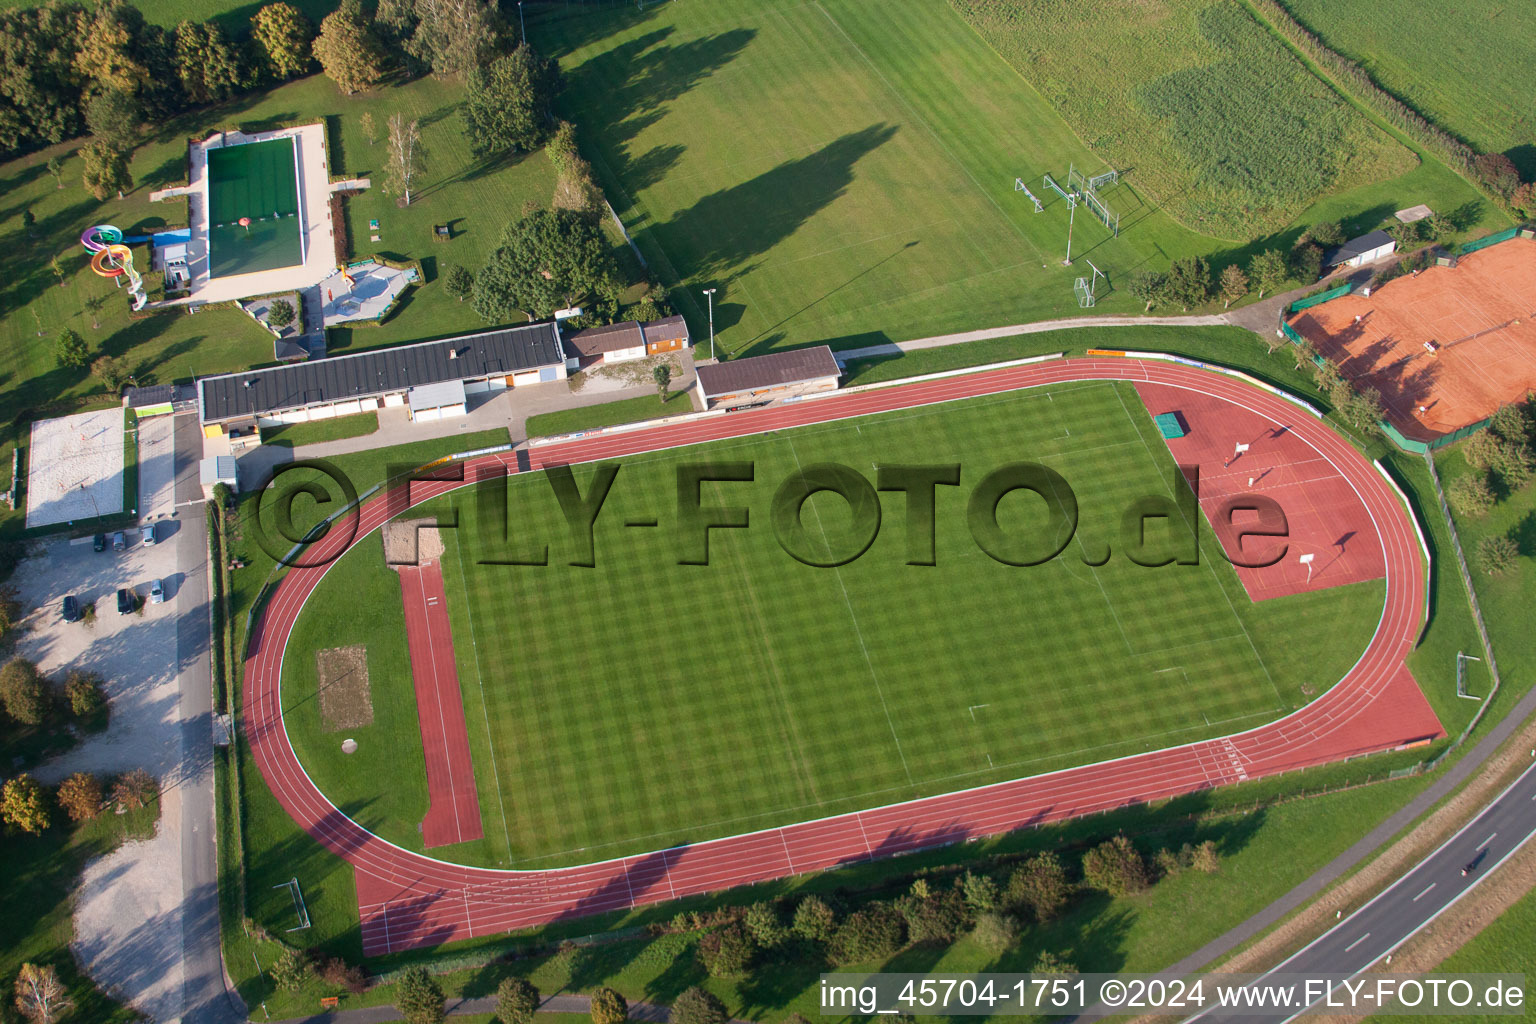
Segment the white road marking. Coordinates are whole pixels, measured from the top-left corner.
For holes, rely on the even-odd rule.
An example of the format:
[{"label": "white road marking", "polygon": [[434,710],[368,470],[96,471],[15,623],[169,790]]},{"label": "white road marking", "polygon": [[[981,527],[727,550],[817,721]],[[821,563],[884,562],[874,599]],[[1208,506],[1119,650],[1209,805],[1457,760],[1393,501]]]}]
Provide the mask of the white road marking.
[{"label": "white road marking", "polygon": [[1370,936],[1368,931],[1349,945],[1345,947],[1345,952],[1349,952]]},{"label": "white road marking", "polygon": [[1495,832],[1489,835],[1483,842],[1478,845],[1477,849],[1480,851],[1487,847],[1497,835],[1499,833]]},{"label": "white road marking", "polygon": [[1431,891],[1435,887],[1437,883],[1432,882],[1413,898],[1412,902],[1416,902],[1425,895]]}]

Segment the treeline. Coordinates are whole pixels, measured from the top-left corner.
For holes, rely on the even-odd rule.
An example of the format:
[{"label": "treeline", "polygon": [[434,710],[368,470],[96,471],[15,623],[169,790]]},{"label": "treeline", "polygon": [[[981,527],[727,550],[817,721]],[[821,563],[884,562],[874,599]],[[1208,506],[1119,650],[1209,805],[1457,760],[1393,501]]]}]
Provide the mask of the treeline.
[{"label": "treeline", "polygon": [[[1279,0],[1250,0],[1268,19],[1272,25],[1311,59],[1346,84],[1354,95],[1387,121],[1443,160],[1477,182],[1504,203],[1509,204],[1520,183],[1513,163],[1500,153],[1480,154],[1464,143],[1379,86],[1361,66],[1331,48],[1297,21]],[[1536,216],[1536,201],[1530,210],[1515,210],[1519,215]]]},{"label": "treeline", "polygon": [[[1447,498],[1453,510],[1460,516],[1483,518],[1503,501],[1524,490],[1536,475],[1536,414],[1536,396],[1528,396],[1524,401],[1505,405],[1496,412],[1487,426],[1468,437],[1460,444],[1463,457],[1473,472],[1457,479],[1448,487]],[[1500,576],[1517,567],[1521,547],[1516,537],[1507,532],[1482,537],[1476,550],[1477,567],[1489,575]]]}]

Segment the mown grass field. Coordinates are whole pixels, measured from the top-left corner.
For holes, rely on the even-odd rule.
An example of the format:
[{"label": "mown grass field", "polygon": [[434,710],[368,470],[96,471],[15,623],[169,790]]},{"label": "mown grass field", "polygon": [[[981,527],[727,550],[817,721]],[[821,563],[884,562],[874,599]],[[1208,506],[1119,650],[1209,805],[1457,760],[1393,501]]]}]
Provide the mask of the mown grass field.
[{"label": "mown grass field", "polygon": [[[1120,513],[1141,494],[1169,494],[1173,462],[1129,386],[1089,384],[1012,394],[627,460],[597,527],[597,569],[575,569],[555,502],[541,476],[516,477],[510,487],[511,541],[477,516],[477,497],[460,491],[444,569],[487,838],[437,854],[470,862],[521,867],[584,862],[1008,779],[1248,728],[1305,703],[1301,686],[1336,681],[1358,655],[1378,618],[1383,589],[1377,583],[1252,605],[1208,535],[1201,565],[1150,570],[1118,557],[1096,571],[1081,564],[1086,550],[1117,534]],[[895,508],[868,554],[838,569],[808,568],[783,553],[767,520],[771,490],[800,466],[834,460],[872,474],[872,463],[964,460],[969,484],[1025,453],[1064,474],[1083,504],[1078,538],[1060,559],[1030,570],[992,561],[969,538],[961,497],[941,494],[935,568],[909,567]],[[356,754],[344,757],[313,711],[315,647],[367,643],[375,709],[412,708],[408,666],[399,645],[399,587],[372,539],[344,558],[316,591],[285,661],[289,727],[307,767],[332,798],[391,840],[417,850],[426,789],[409,720]],[[756,484],[708,486],[706,500],[751,503],[756,529],[713,536],[708,567],[678,565],[673,518],[678,463],[752,459]],[[853,537],[845,503],[823,493],[806,503],[807,544],[841,552]],[[1042,530],[1043,512],[1015,498],[1001,507],[1006,530]],[[541,570],[482,563],[516,556],[548,540],[552,565]],[[626,520],[661,515],[664,529],[638,538]]]},{"label": "mown grass field", "polygon": [[1396,177],[1412,169],[1417,158],[1342,100],[1260,25],[1238,0],[1167,0],[1151,4],[1109,0],[1074,7],[1070,16],[1040,0],[952,0],[954,5],[1062,114],[1111,166],[1118,167],[1180,222],[1217,237],[1248,239],[1284,226],[1324,194]]},{"label": "mown grass field", "polygon": [[1380,5],[1361,0],[1282,0],[1289,11],[1325,43],[1359,63],[1383,87],[1481,152],[1508,152],[1529,179],[1536,173],[1536,114],[1530,101],[1530,70],[1536,63],[1536,7],[1493,0],[1470,0],[1452,5]]}]

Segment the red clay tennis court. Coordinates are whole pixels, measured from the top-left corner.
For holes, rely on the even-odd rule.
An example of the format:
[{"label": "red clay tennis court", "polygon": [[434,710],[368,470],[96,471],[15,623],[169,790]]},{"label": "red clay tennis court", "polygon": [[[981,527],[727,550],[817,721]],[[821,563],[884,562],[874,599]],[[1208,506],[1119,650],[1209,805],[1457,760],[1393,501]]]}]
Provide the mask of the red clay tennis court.
[{"label": "red clay tennis court", "polygon": [[1436,266],[1388,282],[1368,296],[1352,294],[1309,308],[1290,319],[1291,326],[1358,385],[1380,391],[1390,422],[1409,438],[1427,442],[1483,419],[1536,388],[1536,240],[1517,237],[1460,257],[1455,267]]}]

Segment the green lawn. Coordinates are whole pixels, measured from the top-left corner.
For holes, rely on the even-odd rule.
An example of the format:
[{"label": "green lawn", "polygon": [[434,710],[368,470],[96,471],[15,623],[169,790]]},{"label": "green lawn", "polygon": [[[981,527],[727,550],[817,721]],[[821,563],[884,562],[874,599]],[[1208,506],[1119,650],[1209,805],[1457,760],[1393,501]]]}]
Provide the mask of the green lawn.
[{"label": "green lawn", "polygon": [[535,415],[526,420],[526,432],[529,437],[546,437],[608,426],[649,420],[685,414],[694,411],[688,391],[672,391],[664,404],[651,395]]},{"label": "green lawn", "polygon": [[[1253,727],[1305,703],[1301,688],[1341,677],[1373,631],[1383,595],[1379,582],[1252,605],[1208,534],[1201,566],[1148,570],[1121,558],[1089,571],[1077,546],[1112,537],[1127,503],[1142,494],[1167,494],[1174,464],[1129,385],[1087,384],[1012,394],[628,460],[598,527],[596,571],[564,567],[573,555],[542,477],[517,477],[511,488],[512,542],[500,541],[476,520],[477,498],[462,493],[444,564],[487,838],[444,853],[467,862],[524,866],[588,861],[1008,779]],[[1070,479],[1083,504],[1079,538],[1063,557],[1031,570],[1004,566],[983,555],[967,534],[958,497],[942,494],[936,568],[909,567],[894,511],[870,552],[838,570],[807,568],[779,550],[766,518],[770,489],[803,464],[950,460],[966,456],[970,482],[1024,451]],[[315,648],[366,642],[376,706],[410,708],[410,679],[398,645],[398,586],[372,540],[344,558],[313,597],[285,660],[290,735],[322,788],[388,839],[415,849],[425,785],[410,724],[376,723],[393,738],[367,763],[343,756],[311,710]],[[754,501],[757,530],[713,537],[710,567],[678,566],[673,529],[639,539],[619,523],[672,508],[677,464],[724,458],[754,460],[758,484],[731,490],[712,485],[707,500]],[[846,505],[819,494],[804,512],[809,544],[841,551],[849,538]],[[548,539],[553,567],[523,570],[482,561],[515,557]],[[1043,528],[1034,508],[1016,499],[1002,507],[1006,529]],[[707,643],[672,624],[699,623]],[[1301,617],[1330,628],[1300,630]],[[359,595],[372,613],[355,615]]]},{"label": "green lawn", "polygon": [[368,435],[378,431],[378,415],[376,410],[358,414],[284,425],[262,430],[262,443],[275,444],[295,447]]},{"label": "green lawn", "polygon": [[1452,6],[1411,4],[1384,6],[1361,0],[1282,0],[1293,16],[1330,46],[1363,66],[1378,84],[1480,151],[1508,152],[1529,179],[1536,173],[1536,126],[1525,81],[1536,58],[1536,7],[1490,0],[1472,0]]},{"label": "green lawn", "polygon": [[7,924],[0,932],[0,976],[8,988],[22,962],[47,963],[56,966],[74,1004],[74,1019],[127,1024],[140,1018],[100,989],[79,969],[68,947],[73,938],[71,894],[87,861],[109,853],[126,840],[151,837],[159,811],[159,801],[121,816],[108,812],[75,827],[55,806],[56,826],[38,837],[7,830],[0,842],[0,854],[6,865],[7,883],[0,887],[0,916]]}]

